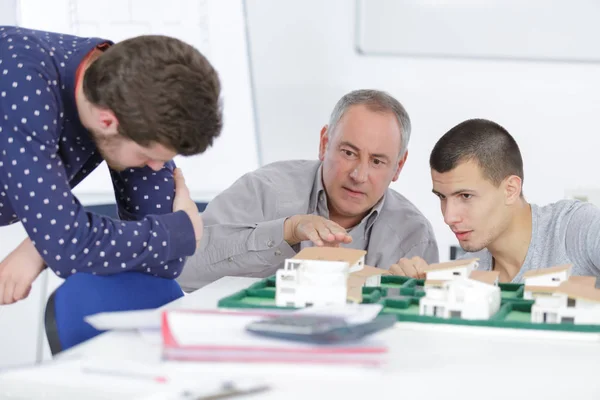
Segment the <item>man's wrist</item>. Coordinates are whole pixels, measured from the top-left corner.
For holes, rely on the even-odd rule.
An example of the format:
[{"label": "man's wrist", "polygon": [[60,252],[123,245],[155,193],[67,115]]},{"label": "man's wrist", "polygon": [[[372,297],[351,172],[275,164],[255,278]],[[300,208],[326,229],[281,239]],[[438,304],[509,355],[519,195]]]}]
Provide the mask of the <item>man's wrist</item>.
[{"label": "man's wrist", "polygon": [[295,230],[294,225],[294,221],[291,219],[294,217],[288,217],[284,222],[284,240],[291,246],[295,245],[296,244],[300,242],[295,238],[294,231]]},{"label": "man's wrist", "polygon": [[42,270],[47,266],[44,259],[43,258],[37,250],[30,238],[27,238],[22,244],[22,251],[24,251],[27,255],[28,256],[35,258],[35,264],[37,265],[41,265],[40,270]]}]

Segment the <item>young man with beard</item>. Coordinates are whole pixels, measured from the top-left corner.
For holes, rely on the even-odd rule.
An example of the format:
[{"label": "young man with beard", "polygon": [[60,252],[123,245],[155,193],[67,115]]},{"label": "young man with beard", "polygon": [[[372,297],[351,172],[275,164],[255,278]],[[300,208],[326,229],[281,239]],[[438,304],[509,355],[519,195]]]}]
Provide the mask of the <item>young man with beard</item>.
[{"label": "young man with beard", "polygon": [[[136,271],[173,279],[181,272],[185,256],[193,254],[202,235],[203,223],[180,172],[174,172],[172,160],[176,154],[190,155],[204,152],[221,130],[220,84],[217,74],[207,60],[193,47],[179,40],[163,36],[140,36],[115,44],[106,39],[81,37],[14,27],[0,27],[0,226],[21,221],[29,237],[0,264],[0,304],[8,304],[26,297],[33,281],[47,265],[63,279],[78,272],[106,275],[127,271]],[[85,211],[71,190],[97,167],[105,159],[110,169],[121,221],[114,220]]]}]

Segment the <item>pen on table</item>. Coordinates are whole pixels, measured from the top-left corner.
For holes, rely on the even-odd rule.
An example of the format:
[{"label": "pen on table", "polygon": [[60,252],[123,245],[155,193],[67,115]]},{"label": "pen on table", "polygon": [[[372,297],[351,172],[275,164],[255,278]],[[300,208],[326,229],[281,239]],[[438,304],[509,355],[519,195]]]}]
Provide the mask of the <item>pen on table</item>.
[{"label": "pen on table", "polygon": [[189,390],[184,391],[181,395],[181,399],[192,400],[215,400],[233,397],[241,395],[246,395],[263,392],[271,388],[265,384],[243,385],[237,385],[232,382],[225,382],[219,390],[212,392],[208,392],[200,393]]}]

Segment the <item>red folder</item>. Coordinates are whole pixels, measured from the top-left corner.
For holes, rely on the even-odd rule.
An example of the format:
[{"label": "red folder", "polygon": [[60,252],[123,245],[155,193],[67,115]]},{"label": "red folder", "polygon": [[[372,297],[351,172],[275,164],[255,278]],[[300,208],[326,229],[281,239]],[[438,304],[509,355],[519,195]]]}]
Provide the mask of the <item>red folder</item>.
[{"label": "red folder", "polygon": [[163,357],[168,360],[224,362],[252,362],[350,364],[381,365],[389,351],[383,342],[372,339],[366,339],[359,342],[333,345],[318,345],[256,336],[246,331],[245,326],[253,321],[280,315],[280,312],[245,311],[225,310],[170,310],[162,313]]}]

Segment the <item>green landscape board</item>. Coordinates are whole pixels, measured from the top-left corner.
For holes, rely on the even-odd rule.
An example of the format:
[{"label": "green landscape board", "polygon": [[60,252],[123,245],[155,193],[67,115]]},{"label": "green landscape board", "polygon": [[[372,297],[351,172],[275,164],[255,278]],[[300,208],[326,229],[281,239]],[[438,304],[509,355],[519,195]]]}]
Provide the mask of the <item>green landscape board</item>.
[{"label": "green landscape board", "polygon": [[[535,301],[523,299],[523,284],[502,283],[498,285],[501,290],[502,302],[499,311],[488,320],[469,320],[457,318],[444,318],[419,315],[419,299],[426,294],[423,288],[424,281],[401,276],[382,276],[381,287],[363,287],[363,303],[382,303],[382,314],[393,314],[400,322],[410,322],[472,326],[483,326],[499,328],[534,329],[548,331],[587,332],[595,332],[600,333],[600,325],[551,324],[531,323],[531,307]],[[219,308],[262,308],[295,309],[291,307],[276,307],[275,302],[275,276],[257,282],[245,289],[221,299],[218,303]]]}]

